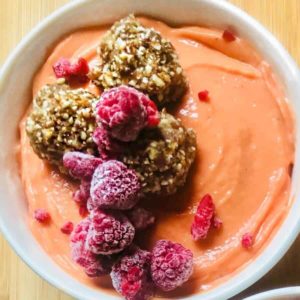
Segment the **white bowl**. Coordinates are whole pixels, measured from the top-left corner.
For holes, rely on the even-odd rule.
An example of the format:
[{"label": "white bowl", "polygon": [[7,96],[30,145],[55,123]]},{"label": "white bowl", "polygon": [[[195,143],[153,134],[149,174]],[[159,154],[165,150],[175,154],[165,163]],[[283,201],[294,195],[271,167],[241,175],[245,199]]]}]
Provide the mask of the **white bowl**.
[{"label": "white bowl", "polygon": [[11,55],[3,67],[0,78],[0,169],[0,209],[0,224],[3,233],[11,245],[22,259],[35,271],[42,277],[60,289],[73,296],[80,299],[118,299],[89,288],[75,280],[58,267],[46,254],[33,237],[27,225],[27,210],[25,198],[18,173],[18,166],[16,156],[16,145],[18,141],[18,123],[30,99],[30,88],[32,77],[47,55],[47,49],[64,34],[80,27],[112,22],[121,17],[133,12],[144,14],[175,24],[199,24],[223,28],[230,25],[236,28],[239,34],[250,41],[273,67],[285,85],[286,93],[292,104],[296,113],[297,141],[296,150],[296,157],[291,196],[295,201],[284,223],[272,241],[262,254],[238,274],[225,283],[205,294],[191,296],[187,299],[226,299],[240,292],[255,282],[274,266],[288,249],[298,234],[300,227],[300,186],[296,187],[296,182],[300,182],[300,163],[299,159],[300,149],[299,140],[300,100],[300,82],[298,70],[296,64],[286,51],[274,37],[256,21],[239,9],[225,1],[213,0],[138,0],[80,0],[71,2],[51,15],[36,27],[30,33],[19,45]]},{"label": "white bowl", "polygon": [[278,289],[276,289],[257,294],[246,298],[243,300],[296,300],[300,299],[300,289],[299,285],[294,287],[289,287]]}]

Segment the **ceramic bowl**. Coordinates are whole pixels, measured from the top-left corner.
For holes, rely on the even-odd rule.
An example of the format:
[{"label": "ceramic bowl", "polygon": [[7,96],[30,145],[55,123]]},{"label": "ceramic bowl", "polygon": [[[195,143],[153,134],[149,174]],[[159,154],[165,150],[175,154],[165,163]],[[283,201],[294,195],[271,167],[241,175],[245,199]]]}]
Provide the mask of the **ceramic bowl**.
[{"label": "ceramic bowl", "polygon": [[74,0],[49,16],[31,31],[14,50],[2,68],[0,78],[0,183],[0,226],[3,234],[20,257],[38,274],[53,285],[78,299],[119,299],[115,296],[107,295],[95,290],[91,289],[72,278],[56,265],[46,254],[33,237],[27,224],[27,209],[26,202],[18,172],[18,162],[16,157],[18,140],[18,123],[30,101],[31,81],[35,72],[45,59],[48,49],[65,34],[81,27],[110,23],[132,12],[139,14],[148,15],[172,24],[198,24],[222,28],[230,26],[236,29],[239,35],[249,40],[267,61],[271,64],[285,86],[286,94],[294,108],[296,120],[296,155],[291,196],[293,200],[293,205],[283,224],[269,245],[262,254],[250,263],[240,272],[228,281],[214,289],[204,294],[191,296],[185,299],[226,299],[240,292],[255,282],[271,269],[286,252],[297,236],[300,228],[300,185],[295,183],[300,182],[300,163],[299,159],[300,149],[299,140],[300,126],[300,80],[297,65],[278,41],[260,24],[244,12],[226,1],[214,0],[114,0]]},{"label": "ceramic bowl", "polygon": [[250,297],[245,298],[244,300],[299,300],[300,298],[300,289],[299,285],[294,287],[289,287],[278,289],[276,289],[257,294]]}]

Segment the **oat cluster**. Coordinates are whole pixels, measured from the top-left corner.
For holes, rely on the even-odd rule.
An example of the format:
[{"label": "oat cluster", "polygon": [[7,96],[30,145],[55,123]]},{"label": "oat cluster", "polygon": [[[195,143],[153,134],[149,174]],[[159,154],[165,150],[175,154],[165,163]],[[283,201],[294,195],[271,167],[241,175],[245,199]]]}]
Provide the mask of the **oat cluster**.
[{"label": "oat cluster", "polygon": [[93,68],[90,76],[97,85],[106,90],[123,84],[131,86],[145,93],[160,106],[164,105],[168,102],[178,100],[184,93],[187,87],[186,80],[183,74],[183,70],[178,61],[178,57],[172,44],[167,40],[162,37],[160,33],[151,28],[146,28],[132,15],[129,16],[115,23],[103,38],[98,50],[101,60],[101,64]]},{"label": "oat cluster", "polygon": [[95,149],[95,145],[92,139],[92,135],[95,128],[95,119],[93,113],[93,106],[97,100],[96,96],[82,88],[78,89],[70,89],[67,85],[61,84],[56,84],[52,85],[48,84],[41,88],[34,100],[32,109],[26,121],[26,130],[30,140],[31,145],[39,157],[47,160],[54,164],[58,165],[62,165],[62,158],[64,153],[70,151],[80,151],[90,153],[94,153]]},{"label": "oat cluster", "polygon": [[145,194],[152,193],[166,195],[175,193],[179,187],[184,184],[190,167],[194,160],[196,151],[196,138],[193,129],[187,129],[182,125],[180,120],[177,119],[163,110],[161,113],[161,120],[157,128],[147,130],[143,131],[138,139],[134,143],[130,150],[123,155],[122,160],[126,165],[136,171],[140,179],[142,186],[142,190]]}]

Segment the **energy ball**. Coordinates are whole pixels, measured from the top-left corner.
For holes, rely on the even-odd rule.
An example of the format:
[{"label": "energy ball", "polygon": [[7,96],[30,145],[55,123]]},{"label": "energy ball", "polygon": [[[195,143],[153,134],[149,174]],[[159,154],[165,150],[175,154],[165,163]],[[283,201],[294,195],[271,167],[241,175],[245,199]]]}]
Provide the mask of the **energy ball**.
[{"label": "energy ball", "polygon": [[174,193],[185,183],[188,172],[194,160],[196,151],[196,137],[193,129],[187,129],[182,125],[181,121],[177,119],[163,110],[160,117],[161,117],[159,125],[153,129],[146,129],[141,133],[139,137],[122,156],[121,160],[130,168],[134,169],[139,177],[142,187],[142,192],[146,194],[150,193],[162,195],[169,195]]},{"label": "energy ball", "polygon": [[93,68],[90,76],[95,84],[106,90],[121,85],[129,85],[147,94],[159,106],[163,106],[168,102],[175,101],[181,98],[186,91],[187,85],[183,70],[179,63],[177,54],[173,46],[169,41],[162,37],[160,33],[151,28],[144,27],[133,15],[129,16],[115,23],[102,39],[98,50],[101,60],[101,64]]},{"label": "energy ball", "polygon": [[96,126],[93,111],[93,107],[97,101],[97,97],[91,93],[83,89],[70,89],[68,85],[50,84],[42,87],[33,100],[33,107],[27,118],[26,125],[26,131],[33,149],[40,158],[47,160],[51,163],[57,165],[62,166],[62,158],[65,152],[74,151],[79,151],[91,154],[95,152],[96,146],[93,141],[92,136],[94,130]]}]

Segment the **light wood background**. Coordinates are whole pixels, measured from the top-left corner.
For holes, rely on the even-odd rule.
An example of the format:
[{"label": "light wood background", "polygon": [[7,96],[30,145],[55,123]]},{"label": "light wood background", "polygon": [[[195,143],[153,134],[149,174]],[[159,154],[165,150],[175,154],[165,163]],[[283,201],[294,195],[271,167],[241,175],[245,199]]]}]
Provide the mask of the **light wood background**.
[{"label": "light wood background", "polygon": [[[16,255],[5,240],[0,233],[0,300],[70,300],[71,298],[50,285],[40,278],[23,263]],[[239,6],[257,19],[273,32],[277,37],[286,47],[299,64],[300,62],[300,0],[232,0],[230,1]],[[0,67],[10,52],[25,34],[41,20],[57,8],[68,2],[67,0],[0,0]],[[279,264],[268,274],[253,286],[242,294],[247,295],[263,290],[285,286],[294,285],[300,285],[300,237]],[[234,299],[242,299],[241,295]]]}]

